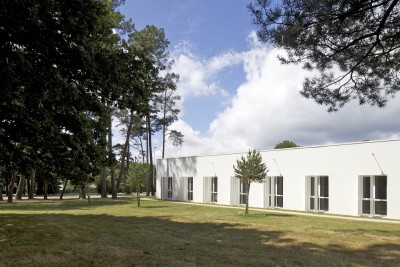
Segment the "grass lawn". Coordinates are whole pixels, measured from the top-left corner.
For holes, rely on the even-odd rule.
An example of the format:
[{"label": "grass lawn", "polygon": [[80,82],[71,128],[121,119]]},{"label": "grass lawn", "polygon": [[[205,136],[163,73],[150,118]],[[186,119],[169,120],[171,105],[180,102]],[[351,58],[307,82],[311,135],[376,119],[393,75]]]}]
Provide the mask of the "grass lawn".
[{"label": "grass lawn", "polygon": [[252,211],[249,216],[238,215],[238,210],[225,208],[197,206],[163,201],[142,201],[142,207],[137,209],[135,200],[122,198],[117,200],[105,199],[92,199],[90,207],[86,200],[42,200],[26,201],[10,204],[0,201],[0,266],[277,266],[400,266],[400,224],[352,221],[338,219],[290,215]]}]

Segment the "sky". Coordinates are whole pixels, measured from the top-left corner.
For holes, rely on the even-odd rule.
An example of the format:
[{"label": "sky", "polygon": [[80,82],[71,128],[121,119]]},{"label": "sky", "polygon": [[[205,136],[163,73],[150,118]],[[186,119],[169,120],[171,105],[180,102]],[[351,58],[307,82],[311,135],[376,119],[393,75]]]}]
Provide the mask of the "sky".
[{"label": "sky", "polygon": [[[251,0],[126,0],[126,4],[119,8],[120,12],[133,21],[137,30],[141,30],[145,25],[154,25],[159,28],[163,28],[170,43],[168,50],[174,63],[171,70],[181,76],[176,91],[182,98],[177,105],[181,110],[178,120],[168,128],[182,132],[184,139],[182,146],[176,148],[168,142],[166,146],[166,157],[173,157],[241,152],[251,149],[270,150],[278,143],[284,140],[290,140],[301,146],[306,146],[400,138],[400,95],[390,100],[384,109],[366,105],[360,106],[357,101],[351,102],[336,113],[328,113],[327,108],[301,96],[299,92],[302,88],[304,77],[311,75],[299,66],[293,65],[281,65],[277,57],[285,52],[266,44],[260,43],[256,36],[256,26],[251,23],[251,17],[246,7]],[[157,159],[161,157],[161,134],[156,134],[153,139]]]}]

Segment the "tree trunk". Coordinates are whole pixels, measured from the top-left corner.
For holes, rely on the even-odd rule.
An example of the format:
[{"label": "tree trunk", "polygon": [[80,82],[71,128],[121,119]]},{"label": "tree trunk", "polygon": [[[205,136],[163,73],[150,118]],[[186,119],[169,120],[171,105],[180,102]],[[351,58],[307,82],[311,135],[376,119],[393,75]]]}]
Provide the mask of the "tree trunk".
[{"label": "tree trunk", "polygon": [[164,102],[163,119],[163,126],[162,143],[162,159],[164,159],[165,147],[166,129],[166,115],[167,107],[166,109],[167,101],[167,91],[165,88]]},{"label": "tree trunk", "polygon": [[80,198],[82,199],[86,199],[86,196],[85,185],[81,185],[80,192]]},{"label": "tree trunk", "polygon": [[22,200],[22,196],[25,186],[25,176],[23,175],[21,175],[19,181],[15,197],[16,200]]},{"label": "tree trunk", "polygon": [[35,185],[35,181],[36,169],[32,169],[30,184],[29,196],[28,197],[29,199],[33,199],[34,197]]},{"label": "tree trunk", "polygon": [[130,116],[125,143],[123,147],[123,149],[120,161],[121,161],[120,166],[120,171],[116,187],[117,191],[121,190],[120,189],[120,185],[122,180],[125,175],[126,172],[125,167],[125,160],[130,142],[129,143],[134,118],[133,117],[133,112],[131,109],[130,114]]},{"label": "tree trunk", "polygon": [[140,196],[140,179],[137,183],[136,194],[137,192],[137,207],[140,207],[140,199],[141,201]]},{"label": "tree trunk", "polygon": [[250,186],[250,182],[248,182],[247,185],[246,192],[247,190],[246,195],[246,207],[245,214],[248,215],[249,213],[249,194]]},{"label": "tree trunk", "polygon": [[65,191],[68,181],[68,179],[65,179],[62,190],[60,194],[59,200],[60,198],[60,200],[63,199],[63,194],[64,196]]},{"label": "tree trunk", "polygon": [[[150,169],[149,182],[149,190],[151,191],[151,195],[154,196],[155,194],[153,184],[153,168],[152,149],[151,132],[150,117],[148,113],[146,120],[147,120],[148,136],[148,152],[150,164],[151,170]],[[149,192],[147,192],[147,195],[149,195]]]},{"label": "tree trunk", "polygon": [[15,183],[16,177],[16,173],[13,169],[11,176],[11,179],[8,190],[8,198],[7,202],[12,203],[13,201],[13,191]]},{"label": "tree trunk", "polygon": [[4,186],[0,185],[0,201],[3,201],[3,194],[2,193],[3,187]]},{"label": "tree trunk", "polygon": [[43,189],[44,193],[44,200],[47,200],[48,198],[48,185],[46,179],[44,182],[44,191]]},{"label": "tree trunk", "polygon": [[108,195],[107,188],[107,170],[106,166],[103,166],[102,174],[101,189],[101,198],[107,198],[107,193]]},{"label": "tree trunk", "polygon": [[[111,166],[110,165],[111,173],[111,187],[112,199],[116,199],[117,197],[117,190],[116,185],[115,172],[114,163],[112,162],[110,162]],[[113,157],[112,144],[112,125],[111,112],[110,115],[108,137],[108,149],[110,161]]]}]

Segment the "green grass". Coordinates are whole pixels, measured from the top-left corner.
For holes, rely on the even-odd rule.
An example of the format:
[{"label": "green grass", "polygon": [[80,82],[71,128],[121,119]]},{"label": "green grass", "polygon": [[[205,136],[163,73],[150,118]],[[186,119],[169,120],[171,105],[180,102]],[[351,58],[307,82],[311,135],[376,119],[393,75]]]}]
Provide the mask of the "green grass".
[{"label": "green grass", "polygon": [[92,199],[90,207],[85,200],[41,201],[24,201],[11,204],[0,202],[0,266],[245,266],[388,266],[400,266],[400,225],[374,222],[364,222],[318,217],[312,217],[253,211],[249,216],[238,215],[239,210],[224,208],[198,206],[162,201],[142,201],[142,207],[138,208],[132,199],[123,198],[118,200],[104,199]]}]

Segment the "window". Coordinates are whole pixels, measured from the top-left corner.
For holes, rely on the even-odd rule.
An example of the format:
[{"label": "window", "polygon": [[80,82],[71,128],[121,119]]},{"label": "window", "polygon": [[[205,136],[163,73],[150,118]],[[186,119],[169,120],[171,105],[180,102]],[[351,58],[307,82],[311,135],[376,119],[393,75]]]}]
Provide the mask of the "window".
[{"label": "window", "polygon": [[360,177],[360,182],[362,191],[361,194],[361,214],[366,215],[376,215],[387,216],[387,176],[380,175],[382,176],[364,176]]},{"label": "window", "polygon": [[167,197],[168,199],[172,199],[172,177],[168,177],[167,188]]},{"label": "window", "polygon": [[270,207],[283,207],[283,178],[282,176],[278,176],[276,177],[267,177],[267,184],[268,202],[267,206]]},{"label": "window", "polygon": [[218,185],[218,177],[211,177],[211,202],[217,202]]},{"label": "window", "polygon": [[240,198],[240,204],[246,204],[247,200],[247,184],[245,182],[241,181],[240,182],[240,190],[239,194]]},{"label": "window", "polygon": [[307,209],[313,211],[329,211],[329,176],[312,176],[307,178],[307,187],[308,191],[307,198],[308,202]]},{"label": "window", "polygon": [[188,195],[187,197],[188,201],[192,201],[193,199],[193,177],[188,177],[187,185],[188,187],[187,189]]}]

